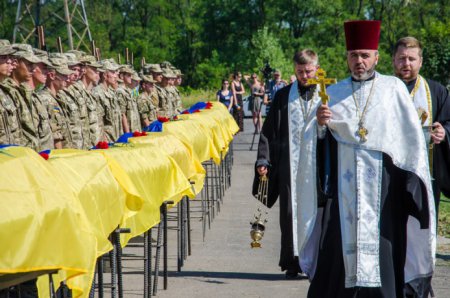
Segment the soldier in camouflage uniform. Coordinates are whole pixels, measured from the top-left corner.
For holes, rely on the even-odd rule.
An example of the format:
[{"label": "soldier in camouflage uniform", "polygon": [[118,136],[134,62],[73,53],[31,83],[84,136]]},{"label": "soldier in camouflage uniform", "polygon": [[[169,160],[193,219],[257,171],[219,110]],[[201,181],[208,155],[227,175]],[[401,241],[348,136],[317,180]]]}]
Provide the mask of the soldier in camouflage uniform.
[{"label": "soldier in camouflage uniform", "polygon": [[168,73],[169,72],[171,76],[168,81],[168,89],[171,95],[172,101],[172,110],[174,114],[179,114],[182,110],[182,106],[180,94],[175,86],[175,82],[177,78],[176,74],[170,69],[168,69]]},{"label": "soldier in camouflage uniform", "polygon": [[162,72],[163,77],[162,81],[160,85],[160,90],[159,88],[158,93],[160,100],[160,107],[161,115],[164,111],[164,116],[168,117],[172,117],[175,113],[174,109],[173,108],[174,97],[169,84],[169,79],[173,78],[173,74],[167,69],[163,69],[163,74]]},{"label": "soldier in camouflage uniform", "polygon": [[156,112],[156,108],[153,104],[151,99],[151,95],[153,91],[155,82],[151,76],[142,75],[141,88],[140,93],[138,99],[138,106],[142,127],[144,128],[150,125],[150,123],[156,120],[157,116]]},{"label": "soldier in camouflage uniform", "polygon": [[[77,100],[82,100],[81,94],[71,87],[77,80],[78,82],[81,71],[80,62],[76,58],[75,54],[67,53],[57,57],[68,64],[68,68],[72,70],[72,74],[69,75],[69,79],[66,86],[57,92],[56,100],[61,108],[68,122],[72,139],[72,147],[78,149],[82,149],[84,144],[83,127],[83,123],[86,119],[86,114],[82,118],[81,110],[78,104]],[[85,104],[81,107],[85,109]],[[53,57],[52,53],[50,56]]]},{"label": "soldier in camouflage uniform", "polygon": [[119,68],[119,76],[123,83],[118,85],[120,86],[116,90],[119,101],[122,113],[126,115],[127,123],[124,123],[124,132],[129,132],[140,131],[142,130],[140,121],[140,117],[138,108],[137,99],[133,91],[136,86],[134,85],[133,81],[140,80],[132,69],[127,66]]},{"label": "soldier in camouflage uniform", "polygon": [[47,106],[47,110],[52,132],[52,136],[54,144],[54,148],[58,149],[67,148],[74,148],[73,143],[73,139],[68,118],[64,110],[58,102],[57,96],[60,91],[67,87],[69,76],[74,73],[68,68],[66,61],[62,58],[56,58],[50,57],[49,62],[53,65],[49,67],[47,78],[46,87],[34,96],[40,100],[40,102]]},{"label": "soldier in camouflage uniform", "polygon": [[10,76],[13,70],[13,62],[11,56],[15,51],[11,46],[5,43],[6,44],[0,45],[0,144],[19,144],[22,137],[19,117],[17,108],[11,98],[4,93],[1,83]]},{"label": "soldier in camouflage uniform", "polygon": [[51,66],[46,52],[43,52],[33,48],[33,52],[38,54],[42,62],[40,63],[34,63],[32,66],[32,78],[27,82],[31,90],[33,90],[32,95],[32,117],[38,133],[39,145],[38,151],[50,149],[54,149],[54,142],[48,112],[48,102],[42,100],[36,96],[38,92],[44,89],[47,81],[48,71]]},{"label": "soldier in camouflage uniform", "polygon": [[81,128],[81,136],[82,141],[81,144],[78,144],[77,148],[87,149],[92,147],[91,142],[90,130],[89,123],[89,117],[87,104],[86,100],[87,100],[86,96],[83,94],[84,90],[82,79],[86,70],[84,64],[80,61],[86,54],[83,52],[75,50],[71,50],[64,54],[68,60],[69,69],[75,72],[74,79],[75,81],[71,83],[69,87],[64,91],[72,100],[77,105],[79,117],[78,124]]},{"label": "soldier in camouflage uniform", "polygon": [[13,102],[18,114],[22,137],[17,142],[18,145],[29,147],[35,150],[40,150],[39,142],[38,131],[33,118],[33,113],[37,113],[33,107],[32,97],[31,97],[33,90],[29,87],[27,83],[32,78],[32,67],[33,63],[38,63],[42,62],[38,57],[34,55],[31,46],[23,44],[16,44],[12,46],[17,51],[12,55],[17,61],[16,67],[13,71],[11,77],[6,79],[2,82],[1,87],[4,92]]},{"label": "soldier in camouflage uniform", "polygon": [[181,85],[182,81],[182,76],[183,76],[182,72],[178,69],[174,69],[173,71],[176,76],[176,78],[174,82],[174,86],[177,102],[177,110],[178,108],[181,112],[183,109],[183,108],[180,91],[179,91],[178,87]]},{"label": "soldier in camouflage uniform", "polygon": [[115,142],[122,132],[122,115],[118,101],[117,102],[115,91],[113,87],[117,85],[117,73],[119,66],[110,60],[102,60],[102,68],[98,69],[101,71],[101,77],[99,85],[92,89],[92,95],[96,98],[98,106],[103,110],[103,120],[104,140],[111,142]]},{"label": "soldier in camouflage uniform", "polygon": [[84,71],[81,80],[80,91],[86,103],[87,115],[88,121],[84,123],[85,131],[89,131],[89,138],[84,138],[85,143],[84,148],[90,148],[96,145],[100,141],[102,140],[103,124],[103,110],[99,106],[95,98],[92,94],[92,89],[99,84],[99,68],[103,66],[96,61],[95,57],[90,55],[86,55],[79,59],[84,64]]},{"label": "soldier in camouflage uniform", "polygon": [[152,77],[155,82],[154,89],[153,89],[151,97],[153,105],[157,108],[157,115],[161,116],[165,116],[166,114],[166,110],[160,107],[167,106],[163,103],[167,100],[165,98],[161,98],[159,97],[163,95],[163,91],[161,89],[160,85],[162,81],[163,77],[162,74],[162,70],[159,64],[147,64],[144,68],[144,74],[147,74],[152,76]]}]

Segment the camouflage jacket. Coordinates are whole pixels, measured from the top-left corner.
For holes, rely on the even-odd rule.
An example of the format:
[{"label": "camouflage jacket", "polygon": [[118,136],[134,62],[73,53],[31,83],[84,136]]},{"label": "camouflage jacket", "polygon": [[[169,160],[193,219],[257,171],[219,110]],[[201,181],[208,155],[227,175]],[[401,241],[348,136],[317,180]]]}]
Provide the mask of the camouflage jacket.
[{"label": "camouflage jacket", "polygon": [[79,149],[83,149],[83,123],[81,118],[81,114],[78,105],[74,99],[75,95],[71,91],[67,90],[62,90],[56,95],[56,100],[62,109],[69,125],[70,132],[72,137],[72,142],[73,148]]},{"label": "camouflage jacket", "polygon": [[46,88],[39,92],[39,98],[42,102],[47,104],[47,109],[49,117],[50,125],[52,131],[52,135],[55,143],[61,141],[63,148],[74,148],[73,139],[70,128],[69,120],[64,110],[59,104],[57,100],[50,92],[47,88]]},{"label": "camouflage jacket", "polygon": [[133,93],[130,89],[124,86],[119,86],[116,91],[121,109],[121,112],[126,115],[128,123],[129,128],[131,132],[137,131],[141,131],[140,115],[138,109],[137,97]]},{"label": "camouflage jacket", "polygon": [[32,98],[34,105],[36,108],[37,113],[33,113],[33,118],[38,131],[38,134],[40,146],[40,150],[54,149],[54,142],[52,128],[50,122],[50,117],[48,113],[48,107],[50,103],[48,98],[51,97],[47,88],[45,88],[40,91],[33,94]]},{"label": "camouflage jacket", "polygon": [[17,144],[23,146],[29,147],[35,150],[39,150],[39,144],[37,127],[35,125],[32,114],[37,112],[34,108],[31,97],[33,91],[23,84],[17,85],[11,78],[7,78],[1,83],[1,87],[4,92],[12,101],[16,107],[21,129],[21,137],[17,140]]},{"label": "camouflage jacket", "polygon": [[104,133],[108,142],[115,142],[120,135],[122,130],[122,120],[120,107],[117,98],[116,94],[114,90],[110,88],[105,89],[102,83],[91,90],[93,95],[104,111],[103,122]]},{"label": "camouflage jacket", "polygon": [[138,100],[138,106],[141,123],[143,128],[145,125],[144,121],[148,120],[150,123],[156,120],[157,116],[156,112],[156,108],[153,104],[151,99],[151,95],[149,95],[145,92],[141,92],[139,95]]},{"label": "camouflage jacket", "polygon": [[23,139],[20,123],[19,115],[18,110],[9,95],[5,94],[0,85],[0,144],[19,144],[22,137]]}]

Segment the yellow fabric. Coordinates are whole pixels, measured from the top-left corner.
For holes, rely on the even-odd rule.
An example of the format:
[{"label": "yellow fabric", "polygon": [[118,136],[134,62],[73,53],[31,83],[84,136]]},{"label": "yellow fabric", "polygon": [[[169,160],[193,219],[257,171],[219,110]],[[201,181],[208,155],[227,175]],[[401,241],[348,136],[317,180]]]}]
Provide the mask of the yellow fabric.
[{"label": "yellow fabric", "polygon": [[[88,297],[97,257],[112,249],[107,237],[117,225],[131,229],[131,234],[122,234],[122,245],[126,245],[129,239],[145,232],[160,221],[160,206],[164,200],[172,200],[176,203],[185,195],[193,198],[203,187],[205,171],[200,163],[212,159],[218,164],[237,130],[237,125],[225,107],[216,103],[212,108],[195,114],[179,116],[183,120],[164,123],[164,133],[150,133],[148,137],[130,138],[130,144],[114,147],[107,150],[53,150],[48,162],[30,149],[19,147],[0,148],[0,195],[2,202],[2,216],[0,220],[0,241],[4,244],[0,248],[0,274],[52,269],[59,271],[54,276],[55,285],[64,280],[73,291],[74,297]],[[38,285],[40,297],[48,297],[48,277],[39,277]],[[188,180],[196,182],[192,188]]]},{"label": "yellow fabric", "polygon": [[[51,157],[48,161],[53,165],[55,174],[58,175],[70,186],[77,196],[85,212],[90,225],[97,238],[97,256],[101,256],[113,248],[108,238],[112,231],[119,226],[124,219],[123,217],[126,211],[126,194],[115,178],[104,155],[96,151],[68,150],[65,149],[61,150],[52,150]],[[135,205],[142,205],[142,200],[140,197]]]},{"label": "yellow fabric", "polygon": [[77,287],[72,284],[74,277],[92,271],[95,265],[97,244],[79,201],[69,186],[61,178],[53,173],[54,169],[51,165],[31,149],[20,147],[10,147],[0,150],[0,187],[2,206],[2,215],[0,219],[0,274],[9,273],[28,272],[49,269],[59,270],[59,279],[66,279],[68,284],[73,288],[75,297],[82,295],[82,289]]},{"label": "yellow fabric", "polygon": [[175,161],[167,154],[161,150],[155,147],[137,144],[126,144],[120,147],[116,147],[105,150],[96,150],[104,154],[109,163],[114,163],[118,171],[120,167],[123,171],[121,179],[128,180],[127,188],[132,188],[143,200],[142,209],[138,211],[132,216],[126,219],[121,226],[126,227],[131,229],[131,233],[121,235],[122,245],[126,245],[130,239],[143,233],[155,225],[160,221],[160,207],[164,200],[172,200],[176,203],[185,195],[193,197],[194,195],[188,180],[183,173]]},{"label": "yellow fabric", "polygon": [[[163,124],[163,131],[172,134],[182,141],[186,146],[190,147],[192,151],[200,162],[209,161],[212,157],[216,162],[220,161],[220,155],[214,144],[213,137],[213,132],[206,129],[196,121],[186,120],[188,119],[181,119],[183,120],[167,122]],[[181,115],[180,118],[188,117],[191,115]]]},{"label": "yellow fabric", "polygon": [[163,150],[175,160],[186,177],[193,182],[193,185],[196,195],[203,189],[205,174],[205,170],[195,155],[190,149],[190,148],[173,135],[162,132],[157,132],[155,133],[150,133],[145,137],[129,138],[129,142],[132,143],[146,144]]},{"label": "yellow fabric", "polygon": [[180,117],[181,119],[188,120],[188,123],[194,122],[198,123],[205,132],[205,133],[209,135],[213,142],[215,149],[218,155],[213,154],[211,157],[218,165],[220,162],[220,154],[225,155],[228,150],[229,143],[233,140],[233,136],[240,130],[234,119],[225,107],[219,103],[213,103],[212,109],[204,109],[197,113],[182,115]]}]

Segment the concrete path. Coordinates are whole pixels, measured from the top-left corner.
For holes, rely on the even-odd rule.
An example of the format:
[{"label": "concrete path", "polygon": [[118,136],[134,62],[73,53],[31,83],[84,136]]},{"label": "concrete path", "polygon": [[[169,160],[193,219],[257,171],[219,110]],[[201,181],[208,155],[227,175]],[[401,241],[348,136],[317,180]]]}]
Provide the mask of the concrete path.
[{"label": "concrete path", "polygon": [[[256,155],[256,144],[253,151],[249,151],[252,138],[252,125],[250,120],[246,119],[246,131],[237,135],[234,141],[234,164],[232,174],[232,187],[226,192],[220,212],[213,221],[210,229],[206,231],[205,242],[202,238],[201,223],[198,219],[192,219],[192,254],[186,260],[181,272],[177,272],[176,263],[176,234],[174,230],[169,231],[169,281],[167,290],[163,290],[162,278],[159,279],[159,286],[158,297],[282,297],[306,297],[309,283],[305,280],[285,280],[284,275],[278,267],[279,247],[280,236],[278,218],[278,204],[268,211],[267,217],[266,232],[262,242],[262,249],[250,249],[250,222],[259,204],[250,194],[254,163]],[[138,243],[132,243],[123,250],[125,255],[124,266],[124,290],[125,297],[143,297],[143,261],[136,258],[143,255],[142,248]],[[450,297],[450,257],[448,251],[439,255],[434,285],[436,297]],[[132,242],[141,242],[139,238]],[[447,247],[447,243],[441,244]]]}]

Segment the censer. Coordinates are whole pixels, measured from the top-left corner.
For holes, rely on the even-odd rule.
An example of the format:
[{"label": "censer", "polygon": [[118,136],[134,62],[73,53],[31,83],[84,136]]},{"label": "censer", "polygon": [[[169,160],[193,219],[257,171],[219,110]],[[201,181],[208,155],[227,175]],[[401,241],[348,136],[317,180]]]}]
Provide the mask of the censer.
[{"label": "censer", "polygon": [[[261,208],[257,208],[257,214],[254,215],[254,221],[250,222],[251,228],[250,235],[252,240],[251,244],[251,248],[261,248],[260,240],[264,237],[265,225],[267,223],[267,219],[262,219],[262,213]],[[255,196],[255,198],[266,206],[267,206],[268,192],[268,179],[266,175],[259,177],[258,191]],[[267,215],[267,212],[264,213]]]}]

